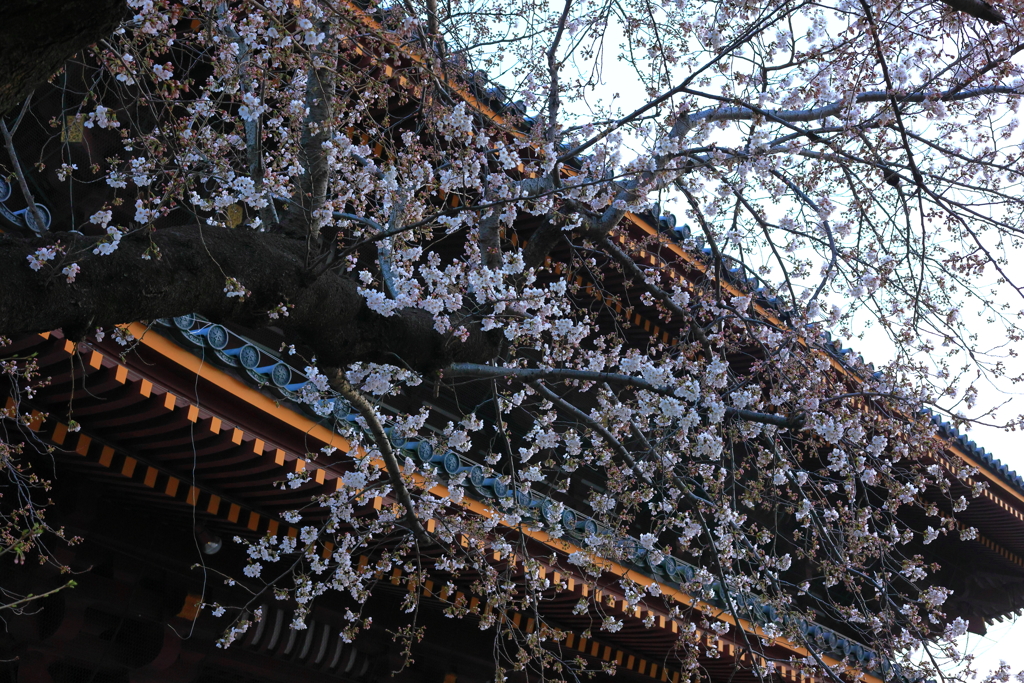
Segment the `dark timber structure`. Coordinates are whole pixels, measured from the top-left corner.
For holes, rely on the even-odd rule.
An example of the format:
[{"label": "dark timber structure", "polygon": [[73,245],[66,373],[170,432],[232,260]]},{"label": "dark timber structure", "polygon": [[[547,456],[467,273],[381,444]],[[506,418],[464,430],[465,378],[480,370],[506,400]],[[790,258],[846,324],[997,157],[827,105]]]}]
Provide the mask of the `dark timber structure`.
[{"label": "dark timber structure", "polygon": [[[55,447],[52,465],[54,511],[50,521],[85,539],[82,544],[63,550],[58,559],[78,572],[78,587],[44,599],[31,614],[9,618],[0,646],[6,680],[35,683],[353,681],[389,680],[402,660],[388,632],[402,623],[399,603],[405,590],[422,591],[427,638],[414,649],[415,664],[395,676],[398,681],[485,683],[494,676],[493,638],[475,625],[476,600],[468,602],[469,618],[443,619],[440,607],[467,597],[407,581],[400,571],[379,579],[384,587],[366,608],[375,625],[351,644],[338,637],[348,600],[338,594],[320,597],[305,631],[291,630],[291,605],[267,599],[261,621],[228,650],[213,646],[226,622],[196,608],[200,601],[234,604],[245,597],[222,580],[243,566],[243,553],[231,537],[296,532],[279,517],[317,494],[336,490],[345,460],[321,454],[324,445],[348,450],[348,442],[333,429],[345,410],[322,420],[289,399],[306,378],[276,353],[233,330],[187,316],[129,328],[139,341],[129,353],[111,341],[73,344],[58,331],[16,339],[0,355],[35,354],[51,383],[31,400],[38,417],[28,437]],[[964,616],[974,631],[1024,607],[1024,486],[1017,475],[943,425],[947,456],[975,466],[988,487],[959,518],[980,531],[975,541],[938,540],[924,551],[945,567],[940,579],[955,591],[947,604],[949,617]],[[567,633],[561,647],[594,662],[615,660],[624,681],[679,681],[680,671],[672,669],[672,650],[683,622],[663,610],[630,608],[616,582],[592,583],[561,562],[541,569],[567,581],[568,590],[545,601],[543,618]],[[733,621],[720,604],[696,600],[678,587],[688,565],[650,567],[639,553],[632,564],[612,565],[612,575],[628,576],[643,585],[658,580],[665,595],[710,617]],[[843,635],[842,625],[807,624],[805,630],[831,655],[826,661],[867,662],[873,654]],[[710,680],[756,681],[734,640],[734,632],[720,641],[721,656],[701,662]],[[66,579],[42,566],[15,567],[3,565],[2,585],[22,593],[42,593]],[[535,557],[568,555],[576,548],[572,532],[585,517],[581,512],[560,540],[539,531],[523,531]],[[593,615],[573,613],[582,596],[625,621],[619,633],[596,632],[593,639],[580,635],[593,624]],[[665,242],[662,256],[632,248],[637,263],[674,259],[679,268],[699,266],[700,260]],[[471,489],[463,504],[469,510],[486,516],[496,491],[487,484]],[[634,216],[618,236],[625,247],[656,232],[642,217]],[[671,334],[640,314],[623,311],[637,335]],[[799,645],[780,639],[763,653],[780,661],[806,654]],[[291,473],[309,469],[313,476],[299,489],[275,487]],[[522,557],[495,555],[493,562],[522,575]],[[59,416],[70,401],[81,430],[73,433]],[[780,679],[799,683],[806,678],[782,665],[777,668]],[[532,615],[510,616],[527,633],[533,629]],[[836,348],[833,362],[841,370],[846,351]],[[878,669],[864,676],[874,683],[887,673]],[[392,505],[393,500],[377,498],[366,508]],[[756,624],[741,620],[740,628],[756,634]]]},{"label": "dark timber structure", "polygon": [[[34,354],[50,383],[22,407],[37,417],[21,436],[40,453],[53,446],[53,457],[33,457],[35,466],[53,482],[50,522],[84,541],[61,549],[56,559],[76,572],[77,587],[46,597],[24,615],[7,615],[0,641],[0,683],[260,683],[311,682],[483,683],[494,679],[494,635],[476,627],[481,605],[460,591],[450,594],[440,582],[413,583],[399,571],[378,577],[381,586],[366,608],[374,626],[350,644],[339,636],[350,601],[340,593],[320,597],[304,630],[289,629],[294,604],[266,598],[261,620],[229,649],[214,646],[226,623],[198,607],[201,602],[236,604],[246,599],[240,588],[224,582],[244,566],[244,551],[231,538],[296,532],[280,515],[338,487],[346,459],[324,455],[325,445],[348,451],[349,445],[335,427],[351,417],[342,403],[331,417],[319,418],[292,399],[306,378],[272,349],[288,341],[190,316],[127,326],[137,341],[128,351],[112,341],[74,343],[60,331],[20,337],[0,349],[0,358]],[[716,683],[755,683],[749,659],[738,645],[738,631],[758,635],[757,621],[735,620],[718,601],[694,598],[679,587],[693,567],[680,559],[650,567],[639,550],[627,564],[610,563],[609,575],[596,585],[563,560],[574,550],[587,515],[571,512],[549,522],[567,525],[562,539],[527,529],[507,531],[522,534],[532,557],[560,559],[539,569],[568,588],[544,601],[542,619],[564,631],[563,652],[582,656],[595,667],[614,660],[624,683],[682,680],[672,663],[679,632],[694,626],[659,607],[630,608],[615,578],[628,577],[642,585],[658,582],[666,599],[738,627],[718,641],[719,657],[702,659],[702,676]],[[980,532],[971,542],[941,537],[931,545],[913,548],[945,567],[937,579],[954,590],[946,614],[968,620],[974,632],[1024,608],[1024,481],[946,425],[939,425],[947,459],[972,465],[987,487],[958,518]],[[604,324],[618,328],[629,345],[646,346],[652,338],[669,343],[680,335],[680,321],[665,325],[623,273],[609,271],[599,287],[561,269],[562,255],[555,249],[549,262],[551,275],[572,278]],[[675,229],[674,218],[630,215],[611,240],[641,268],[661,266],[692,282],[708,275],[707,260],[663,236]],[[893,672],[867,667],[874,656],[839,624],[802,623],[802,633],[819,644],[826,663],[865,669],[864,682],[879,683]],[[409,590],[422,592],[427,638],[413,647],[414,664],[393,675],[404,660],[389,633],[405,622],[399,604]],[[0,564],[0,587],[22,594],[44,594],[67,580],[51,566]],[[777,678],[795,683],[808,680],[784,661],[808,655],[801,645],[779,638],[762,653],[778,662]],[[494,482],[479,481],[462,502],[467,511],[484,516],[502,493]],[[597,613],[576,613],[581,597],[624,621],[621,631],[589,634]],[[430,400],[447,410],[450,396],[425,394],[396,398],[396,414]],[[525,570],[521,556],[494,554],[493,562],[521,578]],[[27,91],[20,81],[0,90],[0,106],[9,108]],[[740,270],[723,286],[737,294],[755,289]],[[274,484],[301,470],[313,474],[300,488],[283,488]],[[444,619],[441,607],[465,600],[468,618]],[[849,372],[846,350],[834,346],[830,360],[836,373]],[[72,206],[49,205],[57,225],[74,221]],[[536,627],[533,614],[507,615],[526,634]],[[754,299],[759,316],[778,316],[768,299]],[[587,492],[571,491],[559,499],[570,508]],[[415,457],[431,458],[418,444],[399,444]],[[461,94],[483,110],[485,91]],[[512,240],[528,239],[537,226],[524,224]],[[367,512],[395,503],[378,497],[367,503]],[[70,403],[80,430],[72,431],[66,421]],[[534,498],[538,515],[545,515],[545,493]],[[967,486],[959,485],[950,494],[971,496]],[[454,455],[454,469],[473,466]],[[697,629],[709,645],[715,634]]]}]

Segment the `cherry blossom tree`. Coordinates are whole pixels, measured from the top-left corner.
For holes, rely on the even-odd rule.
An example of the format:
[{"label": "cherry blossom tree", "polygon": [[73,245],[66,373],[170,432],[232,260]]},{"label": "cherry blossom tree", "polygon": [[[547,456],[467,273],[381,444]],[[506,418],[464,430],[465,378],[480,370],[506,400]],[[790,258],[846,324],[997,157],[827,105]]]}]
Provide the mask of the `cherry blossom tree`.
[{"label": "cherry blossom tree", "polygon": [[[860,667],[932,676],[966,626],[941,611],[948,593],[914,549],[942,535],[973,536],[956,521],[968,500],[950,494],[942,506],[925,500],[925,490],[951,491],[971,473],[944,456],[924,406],[967,420],[975,397],[962,378],[1002,374],[964,318],[980,311],[1011,341],[1019,340],[1020,288],[1009,260],[1022,226],[1021,162],[1015,115],[1021,88],[1016,3],[839,0],[835,2],[492,2],[413,0],[389,8],[299,0],[132,0],[132,18],[65,68],[60,109],[48,111],[43,86],[6,127],[12,177],[33,173],[79,198],[48,226],[0,237],[0,334],[62,329],[72,339],[87,339],[123,323],[199,313],[210,321],[275,331],[306,360],[305,403],[344,415],[353,449],[342,491],[308,505],[327,510],[328,522],[291,537],[252,539],[244,580],[261,587],[273,564],[289,565],[298,629],[313,598],[337,590],[364,604],[380,571],[401,566],[414,581],[442,573],[489,605],[481,623],[514,640],[499,666],[566,676],[553,627],[526,634],[502,614],[540,613],[553,586],[539,568],[558,562],[597,583],[611,559],[697,567],[678,581],[691,595],[720,601],[725,614],[762,624],[760,634],[733,633],[752,652],[778,636],[807,646],[806,671],[839,679],[806,629],[807,619],[842,625],[871,650]],[[824,335],[827,328],[849,337],[871,324],[893,345],[884,368],[836,356]],[[534,556],[518,530],[537,528],[557,538],[569,507],[582,514],[577,552],[555,559]],[[18,135],[35,121],[56,138],[76,126],[103,160],[80,161],[59,145],[35,149]],[[726,633],[728,624],[676,606],[692,628],[681,634],[677,668],[699,668],[701,632]],[[432,394],[479,399],[455,417],[424,400],[403,413],[384,407],[397,398]],[[642,312],[672,334],[639,339],[621,309]],[[250,607],[212,608],[231,617],[224,645],[243,633],[254,617]],[[487,560],[495,552],[526,557],[526,573],[514,579]],[[479,486],[490,481],[489,515],[472,514],[463,503]],[[626,580],[620,587],[630,605],[662,598]],[[608,632],[622,625],[599,604],[582,604]],[[375,494],[395,501],[374,516],[353,512]],[[364,567],[352,559],[370,546],[386,548]],[[456,458],[448,472],[421,449]],[[930,650],[922,663],[907,654],[924,642]],[[627,227],[645,221],[657,229],[643,235]],[[451,602],[451,616],[467,616],[467,605]],[[587,477],[600,485],[572,498]],[[352,611],[353,634],[366,616]]]}]

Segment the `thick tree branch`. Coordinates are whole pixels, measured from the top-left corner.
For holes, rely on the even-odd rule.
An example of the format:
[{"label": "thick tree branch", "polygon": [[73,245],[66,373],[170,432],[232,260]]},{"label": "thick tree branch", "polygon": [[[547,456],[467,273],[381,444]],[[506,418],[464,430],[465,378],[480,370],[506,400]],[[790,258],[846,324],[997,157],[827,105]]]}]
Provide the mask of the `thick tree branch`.
[{"label": "thick tree branch", "polygon": [[563,235],[562,227],[554,219],[554,214],[549,214],[547,221],[539,226],[530,237],[523,249],[524,262],[527,268],[538,268],[543,265],[547,257]]},{"label": "thick tree branch", "polygon": [[[491,378],[512,377],[524,382],[535,382],[539,380],[575,380],[591,382],[600,382],[616,385],[624,385],[665,396],[678,398],[675,387],[655,385],[640,378],[621,374],[562,368],[520,368],[467,363],[454,363],[442,370],[442,376],[446,378],[466,377],[477,378]],[[725,410],[725,417],[773,425],[783,428],[800,429],[804,422],[800,416],[792,417],[762,413],[728,406]]]},{"label": "thick tree branch", "polygon": [[[354,281],[330,272],[314,277],[305,266],[305,243],[278,235],[210,227],[184,226],[124,236],[118,249],[106,257],[91,254],[97,239],[66,233],[61,244],[65,255],[33,273],[26,258],[38,248],[55,244],[52,239],[23,240],[0,236],[0,272],[4,273],[4,287],[0,287],[0,336],[63,328],[69,336],[83,337],[90,329],[134,321],[196,313],[218,321],[260,327],[271,324],[266,312],[284,302],[294,305],[288,316],[272,322],[293,342],[308,345],[325,366],[343,366],[357,360],[400,364],[426,374],[455,361],[480,362],[495,356],[494,333],[483,332],[475,321],[462,321],[470,334],[465,342],[435,331],[433,317],[424,310],[406,308],[387,318],[368,308]],[[249,292],[243,299],[225,296],[226,279],[234,278]],[[82,268],[74,283],[69,285],[59,271],[73,261]],[[143,260],[143,254],[158,248],[160,256]]]},{"label": "thick tree branch", "polygon": [[6,114],[28,95],[57,71],[70,56],[111,33],[126,13],[125,0],[21,0],[16,2],[0,2],[0,111],[0,115]]},{"label": "thick tree branch", "polygon": [[1000,24],[1004,23],[1006,19],[1005,15],[989,3],[984,0],[940,0],[945,4],[954,10],[958,11],[994,24]]},{"label": "thick tree branch", "polygon": [[[478,238],[482,261],[483,265],[493,270],[501,268],[503,261],[500,242],[502,212],[499,207],[494,207],[484,214],[480,219],[478,227]],[[488,203],[494,200],[493,193],[489,192],[485,198]]]},{"label": "thick tree branch", "polygon": [[[547,62],[549,75],[548,94],[547,128],[546,139],[550,142],[556,142],[558,135],[558,114],[561,100],[559,78],[560,63],[557,56],[560,41],[563,35],[572,5],[572,0],[565,0],[562,12],[556,28],[555,35],[547,52]],[[554,173],[558,174],[557,164]]]}]

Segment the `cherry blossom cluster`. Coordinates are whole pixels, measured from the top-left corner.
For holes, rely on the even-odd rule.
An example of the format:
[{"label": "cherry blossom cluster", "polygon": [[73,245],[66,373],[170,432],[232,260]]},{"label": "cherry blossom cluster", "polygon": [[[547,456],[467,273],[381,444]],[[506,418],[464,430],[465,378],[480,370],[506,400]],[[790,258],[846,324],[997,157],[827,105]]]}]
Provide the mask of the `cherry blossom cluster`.
[{"label": "cherry blossom cluster", "polygon": [[[936,8],[854,3],[627,2],[615,13],[600,3],[570,2],[548,8],[502,0],[493,14],[458,0],[433,17],[400,7],[361,9],[306,0],[131,0],[135,18],[95,51],[96,84],[79,113],[91,134],[116,135],[121,150],[100,167],[112,199],[91,217],[94,243],[80,254],[49,244],[28,254],[26,267],[75,287],[125,240],[187,219],[209,229],[285,234],[303,242],[309,276],[350,279],[367,316],[389,322],[416,311],[440,339],[438,367],[423,374],[399,359],[328,369],[310,361],[298,400],[331,420],[338,402],[329,377],[342,378],[372,405],[338,419],[351,449],[332,453],[341,486],[282,517],[297,532],[242,540],[250,557],[238,580],[297,605],[292,628],[303,628],[314,600],[338,592],[353,600],[346,638],[368,626],[362,609],[381,576],[396,574],[413,587],[432,581],[449,617],[472,617],[519,647],[499,667],[550,673],[587,664],[560,659],[554,626],[525,633],[507,615],[535,612],[572,577],[607,587],[610,561],[645,566],[661,583],[614,582],[627,605],[651,605],[684,623],[675,668],[689,672],[744,638],[722,621],[670,600],[660,586],[672,584],[746,621],[757,603],[765,641],[784,637],[812,653],[797,668],[821,676],[828,653],[799,627],[819,620],[861,641],[873,655],[850,668],[933,673],[908,653],[921,642],[946,652],[963,625],[942,611],[954,587],[934,583],[941,570],[923,552],[978,535],[957,517],[984,490],[976,473],[948,455],[922,407],[953,413],[975,409],[969,374],[1005,375],[1004,365],[978,352],[965,314],[981,311],[1013,341],[1021,338],[1019,288],[997,252],[1019,237],[1022,158],[1009,118],[1021,89],[1007,29],[960,30]],[[826,327],[850,337],[871,327],[892,342],[885,366],[871,367],[827,344]],[[259,618],[253,605],[211,608],[233,619],[221,645],[231,645]],[[576,607],[609,634],[624,629],[627,617],[585,598]],[[277,291],[258,316],[283,326],[303,312]],[[255,299],[253,282],[225,273],[222,294],[240,309]],[[524,539],[534,531],[574,546],[559,556],[531,554]],[[447,364],[483,337],[498,350],[485,363]],[[304,492],[312,475],[304,470],[280,485]],[[613,29],[625,46],[613,59],[604,53]],[[687,577],[664,569],[676,560],[696,568]],[[630,70],[628,80],[604,75],[613,62]],[[410,590],[404,607],[414,614],[423,591]],[[291,584],[268,584],[286,563]],[[443,465],[408,446],[414,443],[448,460]],[[756,669],[767,678],[781,661]]]}]

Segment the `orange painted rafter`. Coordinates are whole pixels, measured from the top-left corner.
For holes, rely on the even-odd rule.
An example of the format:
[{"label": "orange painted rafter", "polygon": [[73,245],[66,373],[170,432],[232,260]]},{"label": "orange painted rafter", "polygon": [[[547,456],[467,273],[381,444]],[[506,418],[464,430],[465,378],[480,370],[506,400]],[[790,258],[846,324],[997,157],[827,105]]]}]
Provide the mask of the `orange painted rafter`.
[{"label": "orange painted rafter", "polygon": [[192,354],[165,337],[139,323],[132,323],[125,326],[140,343],[172,361],[186,370],[224,389],[263,413],[280,421],[331,446],[347,452],[351,449],[347,439],[311,419],[284,406],[255,389]]},{"label": "orange painted rafter", "polygon": [[[345,451],[351,450],[349,442],[321,425],[304,416],[282,406],[214,366],[201,360],[181,347],[139,323],[133,323],[127,327],[136,338],[147,347],[234,394],[254,407]],[[694,608],[710,617],[730,624],[758,637],[765,636],[760,628],[746,620],[736,619],[725,611],[687,594],[682,591],[610,560],[601,560],[605,570],[615,576],[628,579],[644,587],[658,582],[662,589],[662,594],[680,603]],[[567,556],[583,549],[561,538],[555,538],[541,530],[517,526],[515,531]],[[459,506],[484,518],[491,518],[496,511],[479,501],[464,496]],[[809,654],[806,649],[785,639],[777,639],[776,643],[802,658]],[[432,495],[447,498],[450,493],[445,485],[438,485],[429,490]],[[880,679],[864,674],[864,680],[870,683],[881,683]],[[838,665],[839,661],[823,656],[823,661],[830,666]],[[421,475],[413,474],[413,480],[418,484],[424,481]],[[501,526],[513,529],[508,523],[502,521]],[[360,457],[365,454],[360,450],[355,457]],[[383,468],[383,462],[376,462],[378,466]]]}]

